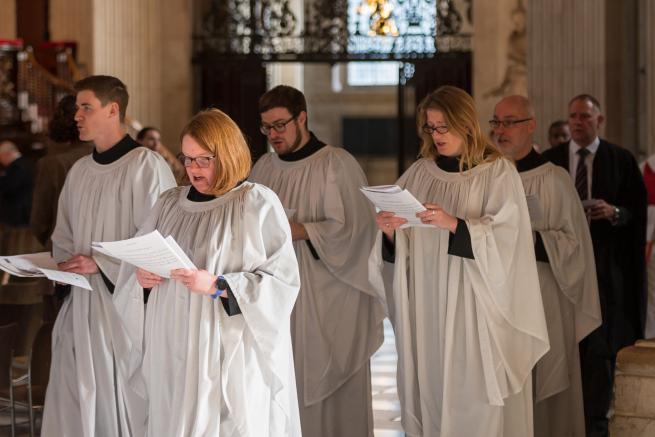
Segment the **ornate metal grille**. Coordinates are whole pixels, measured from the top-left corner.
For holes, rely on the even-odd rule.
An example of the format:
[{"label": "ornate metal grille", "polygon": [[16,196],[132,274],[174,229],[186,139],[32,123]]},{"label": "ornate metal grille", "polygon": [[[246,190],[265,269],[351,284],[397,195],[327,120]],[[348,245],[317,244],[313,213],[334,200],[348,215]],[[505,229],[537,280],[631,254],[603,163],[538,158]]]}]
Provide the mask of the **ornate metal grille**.
[{"label": "ornate metal grille", "polygon": [[[459,5],[464,4],[467,10],[465,18],[457,8],[455,0],[254,0],[212,0],[198,33],[194,36],[197,53],[211,53],[214,58],[254,58],[270,61],[312,61],[331,62],[355,60],[407,60],[433,57],[436,52],[471,51],[471,35],[462,31],[462,23],[467,16],[470,22],[471,0],[459,0]],[[296,10],[292,6],[296,4],[304,5]]]}]

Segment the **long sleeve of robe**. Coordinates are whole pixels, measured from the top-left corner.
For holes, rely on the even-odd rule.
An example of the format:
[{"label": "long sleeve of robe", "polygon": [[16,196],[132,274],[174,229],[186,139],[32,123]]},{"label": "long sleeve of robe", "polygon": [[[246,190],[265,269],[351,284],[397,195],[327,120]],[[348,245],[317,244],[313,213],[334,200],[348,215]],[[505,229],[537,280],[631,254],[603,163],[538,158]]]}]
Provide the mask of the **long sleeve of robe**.
[{"label": "long sleeve of robe", "polygon": [[133,385],[142,384],[148,403],[147,436],[156,436],[287,437],[301,436],[290,333],[290,317],[300,284],[298,269],[286,215],[276,195],[261,185],[245,183],[225,194],[208,202],[193,202],[187,199],[188,186],[176,188],[163,194],[140,234],[157,229],[163,235],[172,235],[197,267],[225,278],[242,312],[229,317],[220,300],[192,293],[177,281],[167,280],[152,289],[148,303],[144,330],[142,325],[143,307],[125,303],[140,300],[141,290],[134,277],[134,268],[123,264],[114,301],[129,327],[132,353],[143,343],[143,360],[134,368],[134,357],[129,358]]},{"label": "long sleeve of robe", "polygon": [[522,172],[521,176],[526,194],[537,198],[542,212],[542,218],[532,222],[533,230],[539,233],[548,258],[548,263],[538,263],[539,276],[550,341],[550,351],[539,360],[535,370],[535,429],[536,435],[547,436],[561,435],[583,437],[585,433],[578,343],[601,324],[601,315],[592,242],[586,217],[579,200],[578,195],[566,171],[550,163],[546,163],[531,170]]},{"label": "long sleeve of robe", "polygon": [[[73,287],[56,318],[52,339],[53,351],[49,383],[45,403],[42,436],[133,436],[128,424],[128,415],[139,413],[126,408],[121,378],[116,376],[112,338],[124,335],[110,293],[99,273],[87,276],[94,291]],[[120,240],[132,237],[143,223],[161,192],[175,185],[174,179],[165,161],[158,155],[144,148],[136,148],[111,164],[101,165],[88,156],[78,160],[67,176],[59,201],[56,226],[52,236],[54,259],[61,263],[76,254],[91,255],[91,242]],[[94,256],[97,266],[113,282],[117,280],[118,261],[102,256]]]},{"label": "long sleeve of robe", "polygon": [[[343,149],[330,146],[326,146],[307,158],[297,161],[284,161],[273,154],[264,155],[252,170],[250,180],[264,184],[276,192],[285,208],[297,210],[292,220],[303,224],[319,259],[313,256],[306,241],[296,241],[294,245],[300,267],[301,289],[293,314],[292,327],[297,380],[303,420],[303,433],[314,435],[367,435],[372,432],[365,418],[372,413],[360,394],[354,396],[334,395],[349,383],[366,384],[369,359],[382,343],[384,310],[381,302],[368,280],[368,257],[375,238],[374,212],[371,205],[359,191],[359,187],[366,184],[365,176],[355,159]],[[350,428],[344,423],[346,414],[356,417]]]},{"label": "long sleeve of robe", "polygon": [[[435,228],[411,227],[397,231],[393,287],[386,295],[395,330],[398,353],[398,386],[404,430],[408,436],[437,437],[519,437],[532,436],[532,408],[531,369],[548,349],[548,337],[538,278],[527,206],[520,178],[513,165],[503,158],[460,173],[448,173],[438,168],[434,161],[423,159],[413,165],[398,181],[398,185],[409,190],[419,201],[439,204],[448,213],[464,220],[469,230],[474,260],[448,254],[449,232]],[[380,266],[379,244],[371,253],[372,263]],[[375,282],[381,289],[383,282],[379,274]]]}]

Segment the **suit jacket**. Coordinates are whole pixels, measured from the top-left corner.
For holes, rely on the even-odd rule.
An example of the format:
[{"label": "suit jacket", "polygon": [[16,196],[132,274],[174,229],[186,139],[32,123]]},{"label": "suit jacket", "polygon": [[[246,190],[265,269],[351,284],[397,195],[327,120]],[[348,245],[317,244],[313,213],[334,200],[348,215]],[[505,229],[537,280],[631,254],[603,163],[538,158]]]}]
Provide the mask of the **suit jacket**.
[{"label": "suit jacket", "polygon": [[34,173],[34,165],[28,158],[21,156],[12,162],[7,168],[4,175],[0,176],[0,223],[14,227],[26,227],[29,223],[30,212],[32,197]]},{"label": "suit jacket", "polygon": [[[601,139],[593,161],[592,184],[592,198],[604,200],[608,203],[620,208],[621,219],[613,226],[609,220],[593,220],[590,225],[590,231],[593,242],[596,264],[603,324],[599,329],[603,343],[594,345],[599,353],[615,354],[621,348],[633,344],[638,339],[643,337],[646,303],[645,266],[645,244],[647,197],[646,191],[640,171],[635,159],[628,150]],[[542,156],[569,171],[569,143],[564,143],[545,151]]]}]

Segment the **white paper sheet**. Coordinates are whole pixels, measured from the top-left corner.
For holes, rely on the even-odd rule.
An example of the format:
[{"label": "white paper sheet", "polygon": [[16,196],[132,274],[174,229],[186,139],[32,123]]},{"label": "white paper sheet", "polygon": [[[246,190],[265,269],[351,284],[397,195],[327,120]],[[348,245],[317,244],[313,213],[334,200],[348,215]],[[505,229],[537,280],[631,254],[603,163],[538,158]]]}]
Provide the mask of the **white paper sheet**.
[{"label": "white paper sheet", "polygon": [[379,186],[359,187],[363,194],[381,211],[393,212],[397,216],[406,219],[408,222],[400,227],[404,228],[412,226],[423,227],[430,227],[430,225],[423,224],[420,219],[416,217],[416,213],[427,210],[408,190],[403,190],[396,185]]},{"label": "white paper sheet", "polygon": [[20,277],[41,277],[45,276],[39,271],[39,268],[57,269],[57,265],[51,256],[49,252],[41,252],[37,253],[9,256],[0,256],[0,269],[4,270],[12,275]]},{"label": "white paper sheet", "polygon": [[145,235],[125,240],[110,242],[93,242],[92,247],[100,252],[166,278],[170,278],[170,271],[178,268],[197,269],[175,241],[173,245],[156,230]]},{"label": "white paper sheet", "polygon": [[0,257],[0,269],[4,270],[12,275],[22,277],[46,277],[54,281],[80,287],[89,290],[93,290],[87,278],[79,274],[59,271],[56,263],[48,252],[41,252],[39,253]]},{"label": "white paper sheet", "polygon": [[538,196],[534,195],[527,195],[526,198],[529,215],[532,222],[535,222],[543,219],[543,213],[542,209],[540,205]]},{"label": "white paper sheet", "polygon": [[92,288],[86,277],[76,273],[64,272],[57,270],[44,269],[40,269],[47,278],[54,281],[71,285],[79,287],[88,290],[92,291]]},{"label": "white paper sheet", "polygon": [[583,208],[586,210],[591,208],[596,205],[599,201],[599,199],[586,199],[582,201]]}]

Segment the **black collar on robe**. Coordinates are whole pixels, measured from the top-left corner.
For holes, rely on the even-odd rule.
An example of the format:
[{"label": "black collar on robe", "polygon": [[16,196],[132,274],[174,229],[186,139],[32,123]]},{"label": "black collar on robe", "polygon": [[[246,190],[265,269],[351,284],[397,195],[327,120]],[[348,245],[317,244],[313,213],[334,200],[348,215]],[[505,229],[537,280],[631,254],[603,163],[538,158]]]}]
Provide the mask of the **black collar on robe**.
[{"label": "black collar on robe", "polygon": [[[210,201],[216,199],[216,196],[211,194],[206,194],[199,192],[192,184],[189,191],[187,195],[187,199],[193,202],[203,202]],[[245,181],[243,180],[237,183],[234,188],[239,186]]]},{"label": "black collar on robe", "polygon": [[[452,156],[438,155],[435,160],[436,164],[441,170],[452,173],[460,171],[459,165],[461,156]],[[464,166],[464,170],[468,170],[466,166]]]},{"label": "black collar on robe", "polygon": [[325,146],[327,145],[316,138],[317,137],[310,131],[310,138],[307,144],[303,147],[298,150],[282,155],[278,155],[281,160],[291,162],[300,160],[308,157],[315,153]]},{"label": "black collar on robe", "polygon": [[192,184],[189,191],[187,195],[187,199],[194,202],[203,202],[210,201],[216,198],[216,196],[210,194],[206,194],[199,192]]},{"label": "black collar on robe", "polygon": [[516,167],[518,172],[522,172],[526,171],[531,170],[547,163],[547,160],[545,159],[537,152],[531,147],[531,151],[525,157],[521,159],[516,161]]},{"label": "black collar on robe", "polygon": [[110,164],[116,161],[132,150],[141,146],[127,134],[121,139],[121,140],[109,149],[101,153],[94,147],[92,156],[94,161],[99,164],[104,165]]}]

